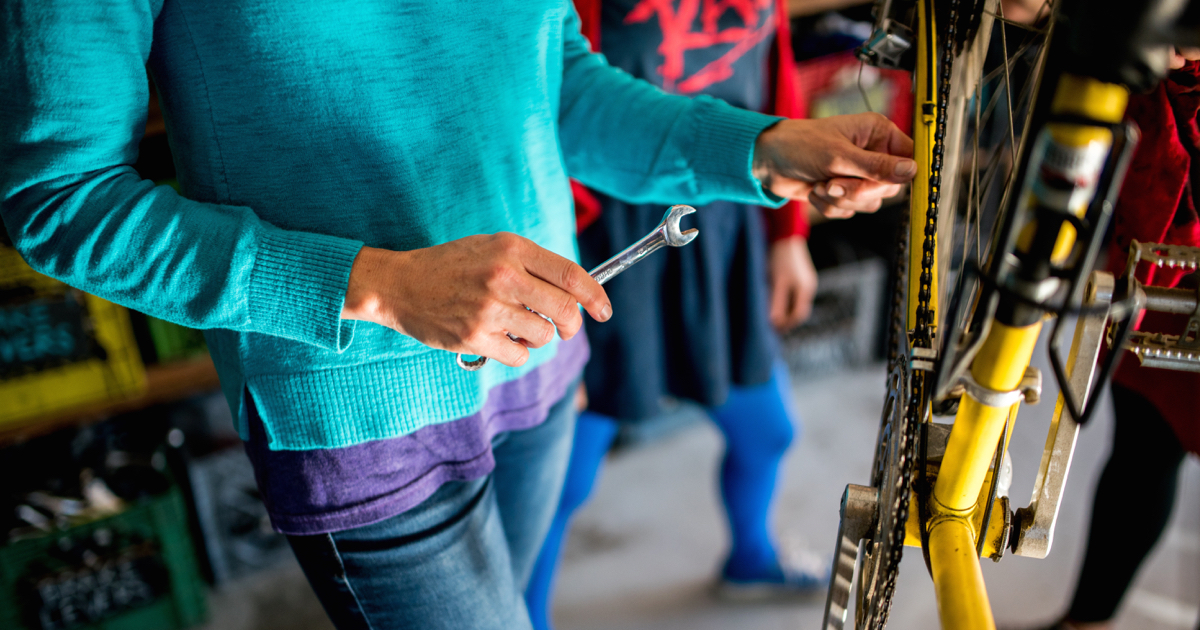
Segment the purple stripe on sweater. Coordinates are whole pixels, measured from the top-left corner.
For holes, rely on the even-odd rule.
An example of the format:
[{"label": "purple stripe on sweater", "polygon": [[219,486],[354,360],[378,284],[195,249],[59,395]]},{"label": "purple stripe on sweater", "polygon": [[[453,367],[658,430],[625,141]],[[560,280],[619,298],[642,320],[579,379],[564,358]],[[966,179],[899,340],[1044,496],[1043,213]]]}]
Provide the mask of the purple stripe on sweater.
[{"label": "purple stripe on sweater", "polygon": [[423,502],[445,482],[478,478],[493,471],[492,439],[501,432],[527,429],[544,421],[550,408],[567,393],[567,388],[576,381],[588,359],[589,347],[582,331],[574,338],[560,343],[556,357],[522,377],[493,388],[480,412],[464,418],[426,427],[403,437],[370,442],[344,448],[297,451],[271,451],[252,400],[249,406],[250,439],[244,444],[274,527],[279,532],[291,535],[321,534],[362,526],[397,515]]}]

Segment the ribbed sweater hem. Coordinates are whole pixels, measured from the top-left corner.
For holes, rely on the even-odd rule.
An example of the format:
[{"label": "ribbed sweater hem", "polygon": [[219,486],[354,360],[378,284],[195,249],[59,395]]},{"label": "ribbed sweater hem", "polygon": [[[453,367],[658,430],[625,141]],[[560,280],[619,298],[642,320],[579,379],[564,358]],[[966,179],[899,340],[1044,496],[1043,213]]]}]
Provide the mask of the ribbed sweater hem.
[{"label": "ribbed sweater hem", "polygon": [[406,435],[426,426],[450,421],[476,413],[481,409],[491,387],[520,377],[557,355],[557,342],[532,352],[529,360],[520,368],[509,368],[493,361],[480,372],[466,372],[456,366],[453,353],[436,350],[405,358],[339,368],[274,375],[247,375],[246,384],[257,405],[272,450],[303,450],[345,446]]}]

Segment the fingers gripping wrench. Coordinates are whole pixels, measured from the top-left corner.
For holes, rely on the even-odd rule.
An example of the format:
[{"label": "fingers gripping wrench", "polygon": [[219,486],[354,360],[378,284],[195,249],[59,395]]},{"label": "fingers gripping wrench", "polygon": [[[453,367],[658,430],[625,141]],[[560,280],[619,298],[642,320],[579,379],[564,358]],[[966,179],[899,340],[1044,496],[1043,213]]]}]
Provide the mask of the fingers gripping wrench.
[{"label": "fingers gripping wrench", "polygon": [[[691,242],[698,234],[698,230],[693,228],[686,231],[680,231],[680,217],[696,212],[693,207],[685,205],[676,205],[669,208],[659,225],[651,232],[630,246],[599,265],[589,272],[592,278],[602,285],[643,259],[664,246],[681,247]],[[481,369],[488,361],[487,357],[479,357],[473,360],[464,360],[463,355],[459,353],[456,358],[457,364],[465,370],[474,371]]]}]

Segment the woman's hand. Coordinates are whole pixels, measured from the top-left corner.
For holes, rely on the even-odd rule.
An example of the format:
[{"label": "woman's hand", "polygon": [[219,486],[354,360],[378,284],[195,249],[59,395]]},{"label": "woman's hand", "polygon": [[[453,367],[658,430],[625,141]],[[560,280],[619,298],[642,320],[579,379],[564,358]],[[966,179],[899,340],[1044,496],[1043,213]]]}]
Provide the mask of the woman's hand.
[{"label": "woman's hand", "polygon": [[[576,264],[537,245],[532,241],[509,232],[490,235],[475,235],[428,248],[401,252],[363,247],[353,265],[341,318],[376,322],[410,336],[427,345],[459,353],[489,357],[510,366],[520,366],[529,358],[527,347],[540,347],[552,341],[556,326],[561,338],[568,339],[575,335],[583,324],[577,304],[581,304],[597,321],[607,321],[612,315],[611,305],[602,287]],[[509,338],[508,333],[521,339],[519,343]],[[537,313],[551,317],[553,325]]]},{"label": "woman's hand", "polygon": [[812,305],[818,284],[818,278],[804,237],[794,236],[773,242],[769,250],[768,270],[770,283],[770,298],[769,317],[772,324],[779,332],[786,332],[806,320],[811,313]]},{"label": "woman's hand", "polygon": [[867,113],[810,120],[784,120],[762,132],[756,142],[753,171],[765,189],[780,197],[807,201],[828,218],[846,218],[858,212],[873,212],[881,206],[883,199],[894,196],[916,175],[917,166],[911,158],[914,142],[883,115]]}]

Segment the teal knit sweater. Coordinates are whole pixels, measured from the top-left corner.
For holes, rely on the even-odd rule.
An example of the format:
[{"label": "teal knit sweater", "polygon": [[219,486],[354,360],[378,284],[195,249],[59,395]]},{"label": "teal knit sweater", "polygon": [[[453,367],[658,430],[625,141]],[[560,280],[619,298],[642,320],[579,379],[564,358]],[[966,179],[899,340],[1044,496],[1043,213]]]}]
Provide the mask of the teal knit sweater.
[{"label": "teal knit sweater", "polygon": [[[0,5],[0,214],[15,245],[34,268],[86,291],[178,324],[205,329],[226,395],[238,418],[244,418],[243,391],[253,394],[274,449],[329,448],[388,438],[475,413],[491,387],[520,376],[555,355],[554,345],[533,352],[527,364],[514,370],[493,362],[475,374],[458,369],[451,353],[433,349],[383,326],[339,319],[351,265],[362,244],[398,250],[426,247],[478,233],[517,232],[568,258],[576,259],[568,173],[595,189],[636,202],[703,204],[718,198],[771,205],[749,172],[754,140],[775,118],[735,109],[712,99],[669,96],[608,66],[602,57],[589,52],[569,0],[508,2],[356,0],[10,0]],[[140,179],[132,168],[146,117],[149,67],[165,113],[182,193]]]}]

